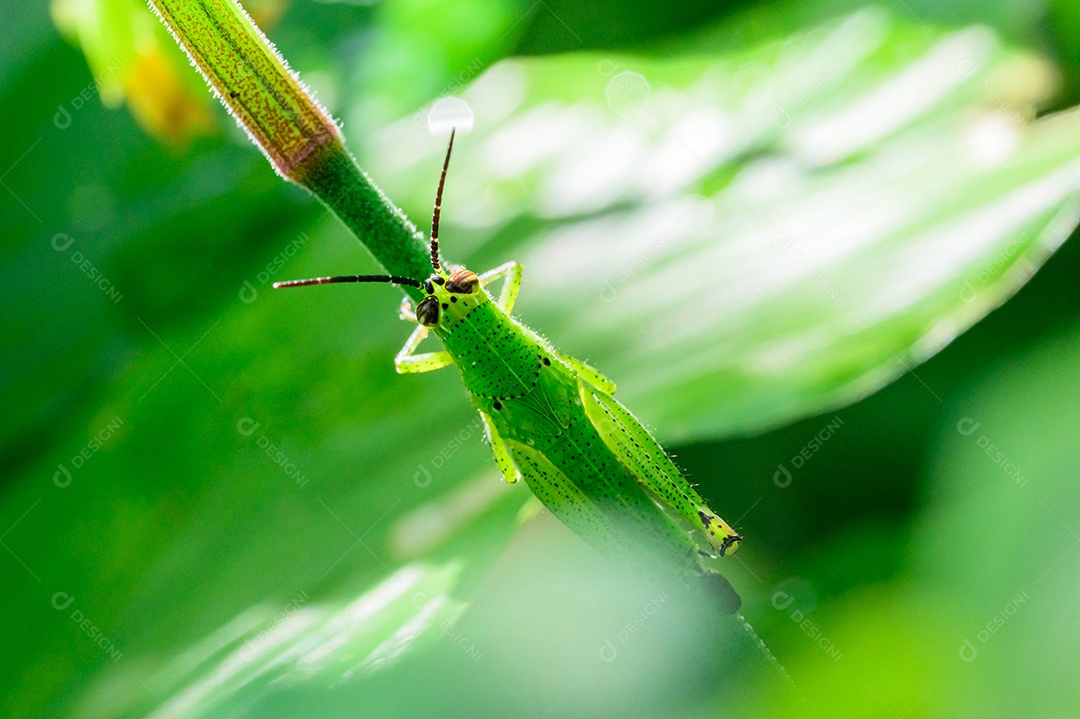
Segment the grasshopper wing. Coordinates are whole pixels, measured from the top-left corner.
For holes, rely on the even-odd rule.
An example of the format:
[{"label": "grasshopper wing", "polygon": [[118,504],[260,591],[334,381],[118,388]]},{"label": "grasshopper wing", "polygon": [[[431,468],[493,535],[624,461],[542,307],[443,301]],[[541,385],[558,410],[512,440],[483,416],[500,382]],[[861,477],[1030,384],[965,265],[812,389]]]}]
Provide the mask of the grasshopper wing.
[{"label": "grasshopper wing", "polygon": [[623,567],[658,575],[677,571],[680,577],[699,568],[697,551],[689,536],[662,511],[641,487],[631,485],[631,492],[619,496],[616,502],[606,502],[602,497],[592,496],[553,463],[546,455],[534,448],[513,440],[505,440],[521,473],[532,491],[556,517],[595,548]]},{"label": "grasshopper wing", "polygon": [[597,550],[621,561],[628,559],[626,542],[621,540],[613,522],[595,502],[591,500],[560,470],[556,467],[541,453],[534,449],[514,440],[505,440],[506,446],[511,450],[516,465],[532,492],[552,514],[576,534],[585,539]]}]

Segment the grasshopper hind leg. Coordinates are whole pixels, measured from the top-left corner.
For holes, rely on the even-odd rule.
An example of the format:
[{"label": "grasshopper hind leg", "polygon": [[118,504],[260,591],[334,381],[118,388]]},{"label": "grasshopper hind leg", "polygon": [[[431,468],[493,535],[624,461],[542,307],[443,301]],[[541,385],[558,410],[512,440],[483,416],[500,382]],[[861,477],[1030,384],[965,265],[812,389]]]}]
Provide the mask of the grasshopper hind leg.
[{"label": "grasshopper hind leg", "polygon": [[594,390],[583,385],[581,389],[582,399],[587,413],[606,444],[644,486],[706,535],[710,544],[721,556],[735,553],[742,538],[721,518],[712,511],[655,440],[634,416],[616,400],[598,389]]},{"label": "grasshopper hind leg", "polygon": [[588,384],[600,391],[606,394],[613,394],[616,390],[616,384],[590,365],[582,361],[564,354],[556,352],[558,358],[576,372],[578,376]]},{"label": "grasshopper hind leg", "polygon": [[560,522],[603,554],[622,566],[633,566],[635,561],[643,558],[637,557],[610,516],[606,513],[543,454],[519,442],[509,440],[505,443],[512,449],[515,461],[531,491]]}]

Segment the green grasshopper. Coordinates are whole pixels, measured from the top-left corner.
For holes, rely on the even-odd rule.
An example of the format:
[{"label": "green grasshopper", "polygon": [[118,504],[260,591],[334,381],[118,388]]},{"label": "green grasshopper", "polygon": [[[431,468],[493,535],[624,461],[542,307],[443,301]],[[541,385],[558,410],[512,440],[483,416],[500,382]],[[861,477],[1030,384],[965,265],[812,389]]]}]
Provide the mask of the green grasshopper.
[{"label": "green grasshopper", "polygon": [[[521,285],[523,268],[513,260],[478,276],[466,269],[445,270],[440,259],[438,240],[442,195],[454,139],[452,130],[438,186],[433,213],[430,246],[433,274],[424,280],[390,275],[333,276],[275,283],[274,288],[337,283],[386,283],[420,288],[426,295],[413,309],[407,298],[402,304],[400,315],[418,325],[394,360],[398,373],[428,372],[455,364],[486,429],[486,436],[505,481],[512,484],[522,477],[536,497],[563,523],[620,564],[640,567],[647,564],[692,573],[719,587],[729,612],[738,609],[739,597],[720,574],[704,566],[698,543],[657,502],[667,505],[705,536],[712,551],[722,556],[736,552],[741,537],[708,506],[634,414],[612,397],[616,385],[591,366],[559,352],[546,340],[510,316]],[[417,354],[418,345],[432,332],[442,341],[443,350]],[[485,287],[499,278],[506,278],[496,298]]]}]

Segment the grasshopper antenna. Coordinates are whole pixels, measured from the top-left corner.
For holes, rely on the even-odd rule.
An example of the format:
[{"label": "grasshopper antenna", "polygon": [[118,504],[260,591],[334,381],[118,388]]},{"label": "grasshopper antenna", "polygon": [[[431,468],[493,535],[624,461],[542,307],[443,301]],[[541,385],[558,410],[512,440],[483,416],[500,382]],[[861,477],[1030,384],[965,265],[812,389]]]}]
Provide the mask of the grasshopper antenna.
[{"label": "grasshopper antenna", "polygon": [[273,284],[274,289],[305,286],[311,285],[341,283],[385,283],[409,286],[423,290],[424,287],[421,282],[413,278],[391,275],[356,275],[352,276],[344,276],[324,277],[278,282]]},{"label": "grasshopper antenna", "polygon": [[438,241],[442,195],[456,131],[456,128],[452,128],[447,151],[438,186],[432,218],[431,241],[431,262],[435,272],[441,274],[442,270],[440,263]]}]

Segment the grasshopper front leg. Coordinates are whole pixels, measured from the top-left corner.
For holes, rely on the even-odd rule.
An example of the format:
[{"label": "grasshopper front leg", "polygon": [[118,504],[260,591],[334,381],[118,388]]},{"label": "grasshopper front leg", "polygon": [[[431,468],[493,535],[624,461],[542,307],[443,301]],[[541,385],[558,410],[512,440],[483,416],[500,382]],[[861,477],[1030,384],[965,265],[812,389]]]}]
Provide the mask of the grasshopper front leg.
[{"label": "grasshopper front leg", "polygon": [[523,267],[514,260],[487,271],[478,276],[480,286],[484,287],[501,277],[507,277],[498,296],[495,300],[496,304],[509,315],[512,311],[522,284]]},{"label": "grasshopper front leg", "polygon": [[415,350],[428,334],[429,328],[422,325],[418,325],[401,350],[395,358],[395,368],[398,373],[419,373],[431,371],[445,367],[453,363],[452,358],[449,353],[443,351],[415,354]]}]

